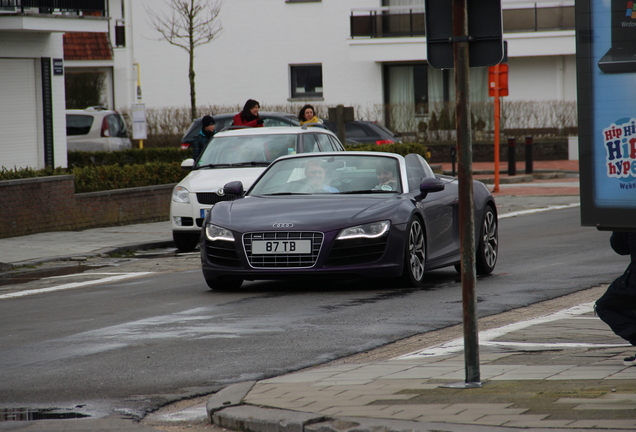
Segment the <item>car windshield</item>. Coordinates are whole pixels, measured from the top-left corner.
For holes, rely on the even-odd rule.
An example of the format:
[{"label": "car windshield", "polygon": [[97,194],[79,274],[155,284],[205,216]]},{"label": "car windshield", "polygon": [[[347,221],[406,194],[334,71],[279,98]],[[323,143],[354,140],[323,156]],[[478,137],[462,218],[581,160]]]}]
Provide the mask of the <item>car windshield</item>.
[{"label": "car windshield", "polygon": [[245,135],[216,137],[212,139],[199,159],[195,168],[210,167],[228,165],[228,166],[249,164],[260,165],[267,165],[280,156],[297,153],[298,144],[298,134],[273,134],[267,135],[263,135]]},{"label": "car windshield", "polygon": [[279,160],[269,168],[253,187],[248,195],[333,194],[398,193],[402,191],[398,159],[386,156],[354,155],[344,154],[336,156],[312,156]]}]

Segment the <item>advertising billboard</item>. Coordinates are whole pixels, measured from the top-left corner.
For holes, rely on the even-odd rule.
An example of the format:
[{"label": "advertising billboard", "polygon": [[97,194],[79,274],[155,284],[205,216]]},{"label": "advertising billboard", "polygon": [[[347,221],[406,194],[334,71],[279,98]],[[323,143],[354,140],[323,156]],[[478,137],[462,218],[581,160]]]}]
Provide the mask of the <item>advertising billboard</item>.
[{"label": "advertising billboard", "polygon": [[580,175],[581,195],[581,221],[583,226],[594,226],[603,230],[636,230],[636,2],[631,0],[576,0],[577,68]]}]

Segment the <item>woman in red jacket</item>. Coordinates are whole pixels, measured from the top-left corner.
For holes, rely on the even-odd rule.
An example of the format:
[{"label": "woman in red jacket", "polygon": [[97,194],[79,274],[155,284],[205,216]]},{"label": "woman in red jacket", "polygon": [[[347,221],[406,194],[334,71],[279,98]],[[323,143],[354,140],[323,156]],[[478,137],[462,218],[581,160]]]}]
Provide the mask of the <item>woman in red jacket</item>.
[{"label": "woman in red jacket", "polygon": [[243,110],[239,113],[234,116],[233,121],[233,125],[238,126],[259,127],[263,127],[263,119],[259,115],[260,104],[256,100],[250,99],[245,103]]}]

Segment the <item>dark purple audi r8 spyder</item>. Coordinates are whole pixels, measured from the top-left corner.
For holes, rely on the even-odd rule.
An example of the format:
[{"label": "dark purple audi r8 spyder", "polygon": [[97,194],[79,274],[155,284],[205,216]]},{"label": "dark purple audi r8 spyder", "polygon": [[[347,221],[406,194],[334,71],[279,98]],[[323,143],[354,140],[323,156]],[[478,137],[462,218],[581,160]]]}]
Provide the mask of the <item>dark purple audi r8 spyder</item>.
[{"label": "dark purple audi r8 spyder", "polygon": [[[229,182],[221,192],[237,199],[217,203],[210,211],[204,222],[201,243],[201,258],[204,278],[211,289],[220,291],[238,289],[245,280],[270,280],[296,278],[377,277],[398,278],[403,285],[414,287],[421,283],[427,270],[450,266],[460,266],[460,253],[458,181],[453,177],[436,175],[421,155],[411,154],[404,157],[393,153],[369,152],[335,152],[284,156],[272,163],[246,193],[241,182]],[[498,252],[498,223],[495,202],[487,187],[480,182],[473,181],[477,274],[489,274],[494,270]]]}]

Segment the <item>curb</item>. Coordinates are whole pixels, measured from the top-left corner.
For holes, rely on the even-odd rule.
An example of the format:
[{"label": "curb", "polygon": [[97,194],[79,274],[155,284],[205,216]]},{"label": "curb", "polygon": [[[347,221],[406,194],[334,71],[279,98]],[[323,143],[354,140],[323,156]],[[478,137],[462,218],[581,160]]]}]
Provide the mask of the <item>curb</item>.
[{"label": "curb", "polygon": [[[22,261],[11,263],[0,262],[0,276],[5,272],[15,272],[12,274],[20,274],[19,267],[32,266],[49,262],[66,261],[76,260],[80,257],[90,258],[96,256],[130,252],[131,251],[170,247],[174,246],[173,240],[165,240],[163,241],[155,241],[140,243],[132,243],[127,245],[110,247],[103,248],[89,253],[57,256]],[[26,272],[33,273],[34,269],[27,269]]]},{"label": "curb", "polygon": [[[381,431],[404,432],[514,432],[520,429],[500,426],[485,426],[470,424],[454,424],[435,422],[419,422],[406,420],[354,417],[333,418],[328,416],[315,413],[257,406],[241,403],[257,381],[247,381],[228,386],[211,396],[206,406],[209,421],[216,426],[236,431],[249,432],[376,432]],[[574,428],[567,432],[577,432]],[[560,429],[551,429],[555,432]]]}]

